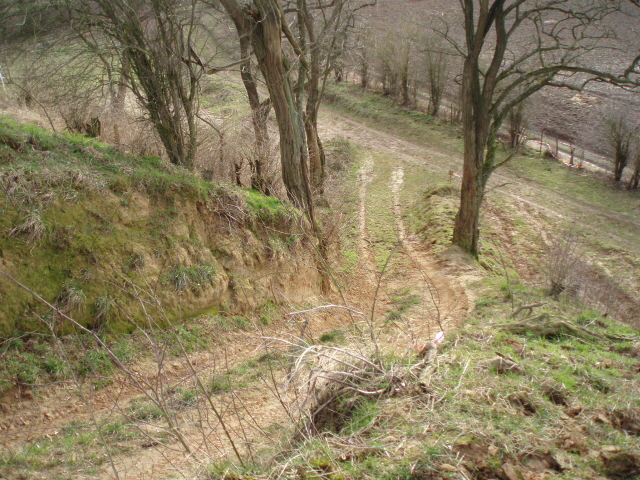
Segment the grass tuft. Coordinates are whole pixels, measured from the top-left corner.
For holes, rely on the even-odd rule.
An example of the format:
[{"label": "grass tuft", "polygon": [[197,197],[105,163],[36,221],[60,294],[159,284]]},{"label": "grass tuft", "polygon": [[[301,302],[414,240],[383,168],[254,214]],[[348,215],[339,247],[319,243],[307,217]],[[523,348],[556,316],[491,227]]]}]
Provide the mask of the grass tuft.
[{"label": "grass tuft", "polygon": [[177,264],[168,269],[170,271],[164,273],[160,278],[161,282],[174,288],[176,292],[190,291],[194,293],[203,290],[214,276],[216,272],[215,266],[211,264],[206,264],[188,267]]}]

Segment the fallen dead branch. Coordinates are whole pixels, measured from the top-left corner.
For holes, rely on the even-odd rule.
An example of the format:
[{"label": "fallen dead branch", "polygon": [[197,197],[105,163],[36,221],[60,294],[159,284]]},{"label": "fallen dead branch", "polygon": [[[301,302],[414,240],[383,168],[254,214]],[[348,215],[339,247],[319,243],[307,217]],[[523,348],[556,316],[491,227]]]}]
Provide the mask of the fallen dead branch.
[{"label": "fallen dead branch", "polygon": [[595,342],[599,342],[604,340],[621,341],[632,341],[638,337],[631,336],[615,335],[591,331],[583,327],[569,322],[565,320],[553,318],[547,313],[541,313],[536,315],[531,316],[520,321],[496,325],[497,328],[515,334],[522,334],[531,333],[536,335],[545,337],[560,336],[569,336],[586,341]]},{"label": "fallen dead branch", "polygon": [[538,303],[529,304],[520,306],[519,308],[512,312],[509,316],[509,318],[514,318],[521,312],[525,310],[529,313],[527,314],[532,315],[534,307],[535,308],[540,307],[546,305],[546,302],[536,302]]},{"label": "fallen dead branch", "polygon": [[415,363],[411,364],[394,363],[390,365],[374,361],[375,352],[364,353],[344,348],[311,346],[303,351],[296,361],[290,378],[303,376],[303,371],[307,369],[306,379],[300,387],[298,408],[301,418],[296,438],[312,436],[322,432],[339,433],[351,417],[360,403],[366,399],[379,398],[403,393],[426,392],[437,366],[437,345],[430,341],[419,353]]}]

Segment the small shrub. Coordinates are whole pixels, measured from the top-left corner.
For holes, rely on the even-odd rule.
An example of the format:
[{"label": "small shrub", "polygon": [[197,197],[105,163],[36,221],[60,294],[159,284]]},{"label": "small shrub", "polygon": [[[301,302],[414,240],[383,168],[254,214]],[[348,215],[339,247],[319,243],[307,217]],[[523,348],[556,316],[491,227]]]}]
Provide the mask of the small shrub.
[{"label": "small shrub", "polygon": [[130,256],[125,263],[125,269],[130,271],[131,270],[137,270],[142,269],[145,265],[145,257],[141,254],[135,253]]},{"label": "small shrub", "polygon": [[545,259],[545,273],[549,289],[547,293],[551,296],[556,296],[568,289],[576,290],[579,286],[579,279],[583,269],[582,254],[580,250],[580,244],[578,236],[576,232],[568,229],[553,238],[551,242],[546,246]]},{"label": "small shrub", "polygon": [[411,307],[420,304],[420,296],[413,294],[411,294],[409,289],[405,289],[391,299],[395,307],[387,312],[385,317],[387,322],[393,322],[400,319],[405,312]]},{"label": "small shrub", "polygon": [[251,328],[251,324],[245,317],[241,316],[234,316],[232,317],[234,328],[244,330]]},{"label": "small shrub", "polygon": [[213,394],[230,391],[231,389],[231,380],[229,375],[225,374],[226,375],[214,375],[209,382],[207,389],[209,393]]},{"label": "small shrub", "polygon": [[172,355],[180,355],[184,352],[190,352],[200,348],[205,348],[209,337],[205,335],[203,329],[197,326],[186,326],[183,324],[177,324],[168,328],[163,335],[163,341],[167,344],[169,351]]},{"label": "small shrub", "polygon": [[58,356],[54,355],[50,355],[42,360],[42,368],[54,378],[61,378],[64,374],[65,370],[65,366]]},{"label": "small shrub", "polygon": [[327,142],[324,148],[327,159],[327,165],[330,170],[337,172],[346,170],[353,162],[357,156],[356,147],[350,141],[342,137],[337,137]]},{"label": "small shrub", "polygon": [[199,265],[191,267],[184,267],[178,264],[173,266],[170,270],[161,276],[161,283],[172,286],[176,292],[181,292],[187,290],[195,293],[203,289],[203,286],[211,280],[215,274],[215,266],[208,264]]},{"label": "small shrub", "polygon": [[331,331],[325,332],[321,334],[319,338],[319,342],[324,344],[331,343],[340,343],[344,341],[345,335],[343,331],[339,329],[332,329]]},{"label": "small shrub", "polygon": [[125,339],[120,341],[111,347],[111,350],[116,357],[122,362],[125,363],[130,361],[134,359],[135,353],[132,348],[130,342]]},{"label": "small shrub", "polygon": [[238,315],[234,316],[219,315],[217,318],[216,325],[219,328],[223,331],[230,331],[238,329],[245,330],[251,328],[251,323],[244,317]]},{"label": "small shrub", "polygon": [[48,236],[48,244],[54,249],[60,251],[65,251],[71,246],[71,242],[73,237],[73,226],[63,226],[57,225],[52,228],[50,233]]},{"label": "small shrub", "polygon": [[93,374],[99,374],[102,376],[106,375],[112,371],[113,366],[106,351],[99,349],[92,349],[78,361],[76,368],[79,375],[86,376]]},{"label": "small shrub", "polygon": [[33,385],[37,383],[40,371],[40,367],[38,359],[36,355],[27,352],[19,357],[13,357],[8,360],[6,368],[10,374],[19,384],[28,385]]},{"label": "small shrub", "polygon": [[195,404],[198,400],[197,395],[197,391],[194,389],[180,387],[176,387],[169,390],[169,394],[171,395],[172,405],[174,408],[183,409]]},{"label": "small shrub", "polygon": [[134,419],[146,421],[161,418],[163,414],[159,406],[143,398],[134,398],[127,409],[127,414]]}]

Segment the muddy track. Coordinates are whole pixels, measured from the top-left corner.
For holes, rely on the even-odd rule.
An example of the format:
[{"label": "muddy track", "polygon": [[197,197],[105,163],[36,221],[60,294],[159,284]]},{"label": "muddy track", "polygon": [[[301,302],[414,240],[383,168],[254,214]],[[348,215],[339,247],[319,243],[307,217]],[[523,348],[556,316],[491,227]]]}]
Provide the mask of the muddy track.
[{"label": "muddy track", "polygon": [[[459,270],[441,258],[435,258],[422,248],[419,241],[410,235],[405,225],[400,197],[404,184],[404,168],[447,153],[422,147],[364,126],[345,117],[323,122],[325,129],[348,134],[351,140],[363,147],[365,153],[357,180],[359,203],[356,209],[358,233],[357,245],[359,264],[345,294],[348,301],[368,312],[375,292],[379,291],[376,322],[394,305],[391,299],[396,291],[409,290],[419,297],[419,303],[405,312],[396,329],[389,329],[380,343],[389,347],[407,349],[413,343],[426,341],[439,331],[453,328],[465,317],[472,303]],[[118,375],[106,387],[96,388],[86,382],[83,386],[84,399],[80,397],[76,386],[69,384],[40,390],[35,396],[16,393],[11,401],[0,405],[0,449],[16,452],[24,445],[61,435],[71,419],[88,425],[93,415],[101,426],[112,422],[126,411],[132,399],[143,394],[124,376]],[[209,407],[201,405],[181,409],[174,416],[192,453],[187,456],[181,443],[170,435],[170,430],[162,420],[141,421],[138,427],[141,435],[134,439],[119,439],[116,446],[125,452],[113,451],[113,461],[121,478],[132,479],[158,478],[164,475],[178,474],[186,478],[196,478],[202,466],[231,453],[230,444],[221,425]],[[150,358],[132,367],[140,378],[159,389],[194,388],[191,365],[206,379],[264,353],[264,337],[296,338],[300,327],[286,318],[262,332],[239,332],[227,334],[224,341],[211,349],[191,354],[186,358],[166,358],[160,366]],[[273,440],[266,431],[268,426],[289,421],[281,402],[291,401],[286,395],[295,395],[295,389],[290,389],[279,399],[265,382],[255,381],[231,394],[215,394],[212,398],[224,416],[227,428],[240,444],[267,445]],[[385,204],[392,212],[398,239],[398,244],[385,246],[395,252],[383,276],[376,264],[367,218],[371,213],[369,198],[371,183],[374,178],[387,185]],[[329,312],[322,315],[310,315],[307,336],[315,339],[321,332],[345,325]],[[394,162],[390,178],[379,178],[374,154],[379,151],[389,153]],[[46,479],[75,474],[71,466],[62,465],[51,470],[30,472],[30,478]],[[116,478],[108,462],[100,462],[88,478],[109,479]],[[85,451],[73,452],[81,465]]]},{"label": "muddy track", "polygon": [[[616,230],[626,232],[629,236],[637,238],[640,233],[640,214],[634,216],[616,212],[593,203],[586,204],[523,180],[503,169],[499,169],[493,173],[488,185],[487,198],[490,198],[491,191],[495,189],[506,193],[516,201],[526,204],[535,210],[542,212],[551,219],[566,220],[587,231],[591,228],[594,213],[621,227]],[[462,158],[452,156],[449,151],[408,141],[370,127],[349,117],[331,111],[331,121],[323,124],[321,130],[327,137],[341,136],[371,151],[387,152],[395,156],[406,165],[427,165],[431,168],[443,172],[461,170]],[[628,249],[629,241],[622,236],[609,232],[609,238]]]},{"label": "muddy track", "polygon": [[[359,200],[357,208],[359,269],[369,285],[369,296],[378,295],[376,300],[393,309],[393,297],[400,292],[409,293],[419,298],[418,305],[404,312],[401,319],[401,333],[397,333],[393,339],[386,339],[394,346],[423,343],[440,330],[447,330],[458,325],[469,312],[471,295],[463,279],[459,278],[460,273],[446,268],[443,260],[428,253],[417,237],[409,234],[403,218],[406,207],[401,204],[400,195],[404,185],[405,165],[423,161],[424,150],[420,149],[413,155],[406,153],[408,144],[396,138],[390,143],[391,138],[371,129],[363,130],[363,137],[351,137],[352,141],[364,149],[364,156],[358,174],[358,184]],[[381,138],[392,152],[392,172],[389,178],[383,179],[388,187],[384,204],[392,210],[398,245],[387,245],[391,257],[385,271],[375,264],[367,217],[376,214],[371,208],[367,200],[368,188],[374,175],[381,175],[376,166],[371,141],[373,137]],[[432,155],[440,153],[433,149]]]},{"label": "muddy track", "polygon": [[422,284],[426,294],[426,310],[431,318],[431,324],[422,321],[422,339],[426,328],[427,337],[436,329],[445,331],[458,325],[470,311],[471,305],[471,293],[457,275],[443,269],[440,260],[427,253],[418,238],[413,235],[409,235],[404,221],[403,206],[400,202],[400,192],[403,186],[404,170],[403,166],[397,166],[394,170],[390,183],[393,199],[394,216],[401,248],[401,252],[407,259],[409,268],[403,270],[404,276],[402,282],[407,285],[416,284]]}]

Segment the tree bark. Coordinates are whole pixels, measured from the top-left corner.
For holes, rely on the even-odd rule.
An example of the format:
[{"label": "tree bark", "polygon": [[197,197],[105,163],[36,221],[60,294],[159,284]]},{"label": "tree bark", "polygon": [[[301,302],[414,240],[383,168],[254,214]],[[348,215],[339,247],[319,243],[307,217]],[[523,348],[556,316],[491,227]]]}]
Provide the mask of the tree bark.
[{"label": "tree bark", "polygon": [[317,192],[322,193],[325,173],[325,158],[324,153],[317,129],[318,113],[320,102],[320,79],[321,75],[320,66],[320,61],[318,57],[316,46],[311,44],[309,80],[307,86],[307,100],[305,116],[305,126],[309,156],[310,173],[312,185]]},{"label": "tree bark", "polygon": [[291,81],[285,69],[281,40],[282,24],[282,17],[280,9],[273,0],[253,0],[257,12],[256,22],[253,27],[252,44],[260,69],[266,82],[277,119],[279,129],[282,172],[283,179],[289,199],[299,208],[305,211],[313,222],[313,206],[306,163],[306,141],[303,117],[298,106]]},{"label": "tree bark", "polygon": [[[452,242],[476,256],[478,251],[480,209],[484,196],[486,184],[489,176],[486,171],[485,147],[487,143],[490,123],[489,108],[493,89],[487,90],[487,80],[485,76],[485,89],[481,88],[479,64],[479,60],[484,40],[484,31],[486,19],[486,2],[482,2],[477,31],[474,32],[472,0],[467,0],[465,26],[467,33],[467,41],[468,53],[464,63],[462,83],[462,117],[464,136],[464,149],[462,182],[460,206],[456,216]],[[500,55],[499,44],[494,55]]]}]

